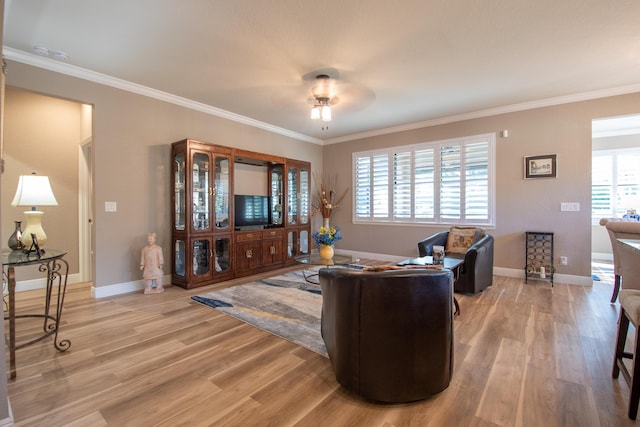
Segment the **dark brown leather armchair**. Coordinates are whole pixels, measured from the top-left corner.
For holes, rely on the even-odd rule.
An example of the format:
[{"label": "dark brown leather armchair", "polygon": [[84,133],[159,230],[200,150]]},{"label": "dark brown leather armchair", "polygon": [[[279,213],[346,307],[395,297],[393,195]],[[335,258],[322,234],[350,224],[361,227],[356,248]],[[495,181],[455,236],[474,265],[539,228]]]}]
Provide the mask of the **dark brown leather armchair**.
[{"label": "dark brown leather armchair", "polygon": [[[476,293],[482,291],[492,284],[493,276],[494,240],[493,236],[484,233],[464,254],[452,253],[445,253],[445,257],[451,257],[464,259],[464,263],[455,284],[454,291],[462,293]],[[446,246],[449,232],[445,231],[434,234],[418,243],[419,257],[432,256],[432,249],[434,245]]]},{"label": "dark brown leather armchair", "polygon": [[369,272],[348,268],[324,268],[319,271],[319,275],[323,298],[321,325],[322,335],[337,381],[346,388],[370,400],[393,403],[416,401],[438,393],[447,388],[451,378],[453,366],[453,304],[452,273],[448,270],[404,270]]}]

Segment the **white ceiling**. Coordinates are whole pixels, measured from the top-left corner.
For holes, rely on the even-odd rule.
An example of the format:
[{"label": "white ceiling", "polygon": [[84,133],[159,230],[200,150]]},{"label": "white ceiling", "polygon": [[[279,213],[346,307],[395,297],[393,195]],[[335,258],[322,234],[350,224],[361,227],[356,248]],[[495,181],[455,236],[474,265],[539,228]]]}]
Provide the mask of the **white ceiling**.
[{"label": "white ceiling", "polygon": [[[640,91],[640,0],[474,0],[462,1],[440,0],[269,0],[6,0],[3,51],[7,58],[93,79],[170,100],[305,140],[332,142],[459,119],[611,95]],[[322,130],[322,123],[309,118],[312,78],[322,71],[338,79],[338,103],[328,130]],[[34,45],[69,55],[64,64],[34,55]]]}]

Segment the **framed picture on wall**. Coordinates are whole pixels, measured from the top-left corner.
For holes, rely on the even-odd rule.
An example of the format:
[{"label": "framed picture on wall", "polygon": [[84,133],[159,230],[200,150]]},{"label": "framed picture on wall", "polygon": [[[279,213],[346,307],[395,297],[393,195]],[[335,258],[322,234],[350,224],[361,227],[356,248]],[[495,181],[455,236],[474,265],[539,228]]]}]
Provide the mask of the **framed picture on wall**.
[{"label": "framed picture on wall", "polygon": [[524,159],[525,179],[542,178],[556,178],[557,174],[557,169],[556,154],[550,155],[526,156]]}]

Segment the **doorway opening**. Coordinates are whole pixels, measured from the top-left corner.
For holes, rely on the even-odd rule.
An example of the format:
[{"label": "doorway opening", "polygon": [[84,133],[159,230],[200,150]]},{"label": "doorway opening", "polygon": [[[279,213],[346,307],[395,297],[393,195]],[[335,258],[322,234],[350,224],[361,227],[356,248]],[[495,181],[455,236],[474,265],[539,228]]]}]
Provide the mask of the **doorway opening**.
[{"label": "doorway opening", "polygon": [[[48,237],[45,248],[58,249],[67,252],[65,259],[69,264],[69,283],[93,281],[94,269],[92,207],[92,137],[93,107],[80,102],[48,96],[7,85],[5,92],[4,156],[5,168],[2,180],[2,234],[8,238],[15,228],[13,223],[24,219],[24,207],[11,206],[11,198],[15,192],[19,176],[34,172],[48,177],[58,204],[57,206],[44,206],[43,226]],[[41,273],[35,268],[22,271],[16,288],[20,291],[45,287],[46,282]]]},{"label": "doorway opening", "polygon": [[596,119],[592,121],[592,274],[594,280],[614,284],[613,259],[611,243],[607,230],[599,223],[602,218],[633,218],[632,214],[640,211],[640,115],[627,115],[623,116]]}]

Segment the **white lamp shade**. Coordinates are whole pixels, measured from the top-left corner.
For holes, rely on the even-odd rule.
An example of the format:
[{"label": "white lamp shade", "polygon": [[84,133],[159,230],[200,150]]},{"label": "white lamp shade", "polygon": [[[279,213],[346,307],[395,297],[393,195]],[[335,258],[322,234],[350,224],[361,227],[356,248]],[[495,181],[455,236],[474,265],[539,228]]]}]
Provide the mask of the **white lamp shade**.
[{"label": "white lamp shade", "polygon": [[313,107],[311,111],[311,119],[317,120],[315,119],[320,119],[320,107],[316,105],[316,106]]},{"label": "white lamp shade", "polygon": [[16,193],[12,202],[12,206],[57,206],[58,203],[53,193],[49,180],[47,176],[31,175],[20,175]]},{"label": "white lamp shade", "polygon": [[324,105],[322,108],[321,114],[323,122],[324,121],[331,121],[332,117],[331,116],[331,107],[328,105]]}]

